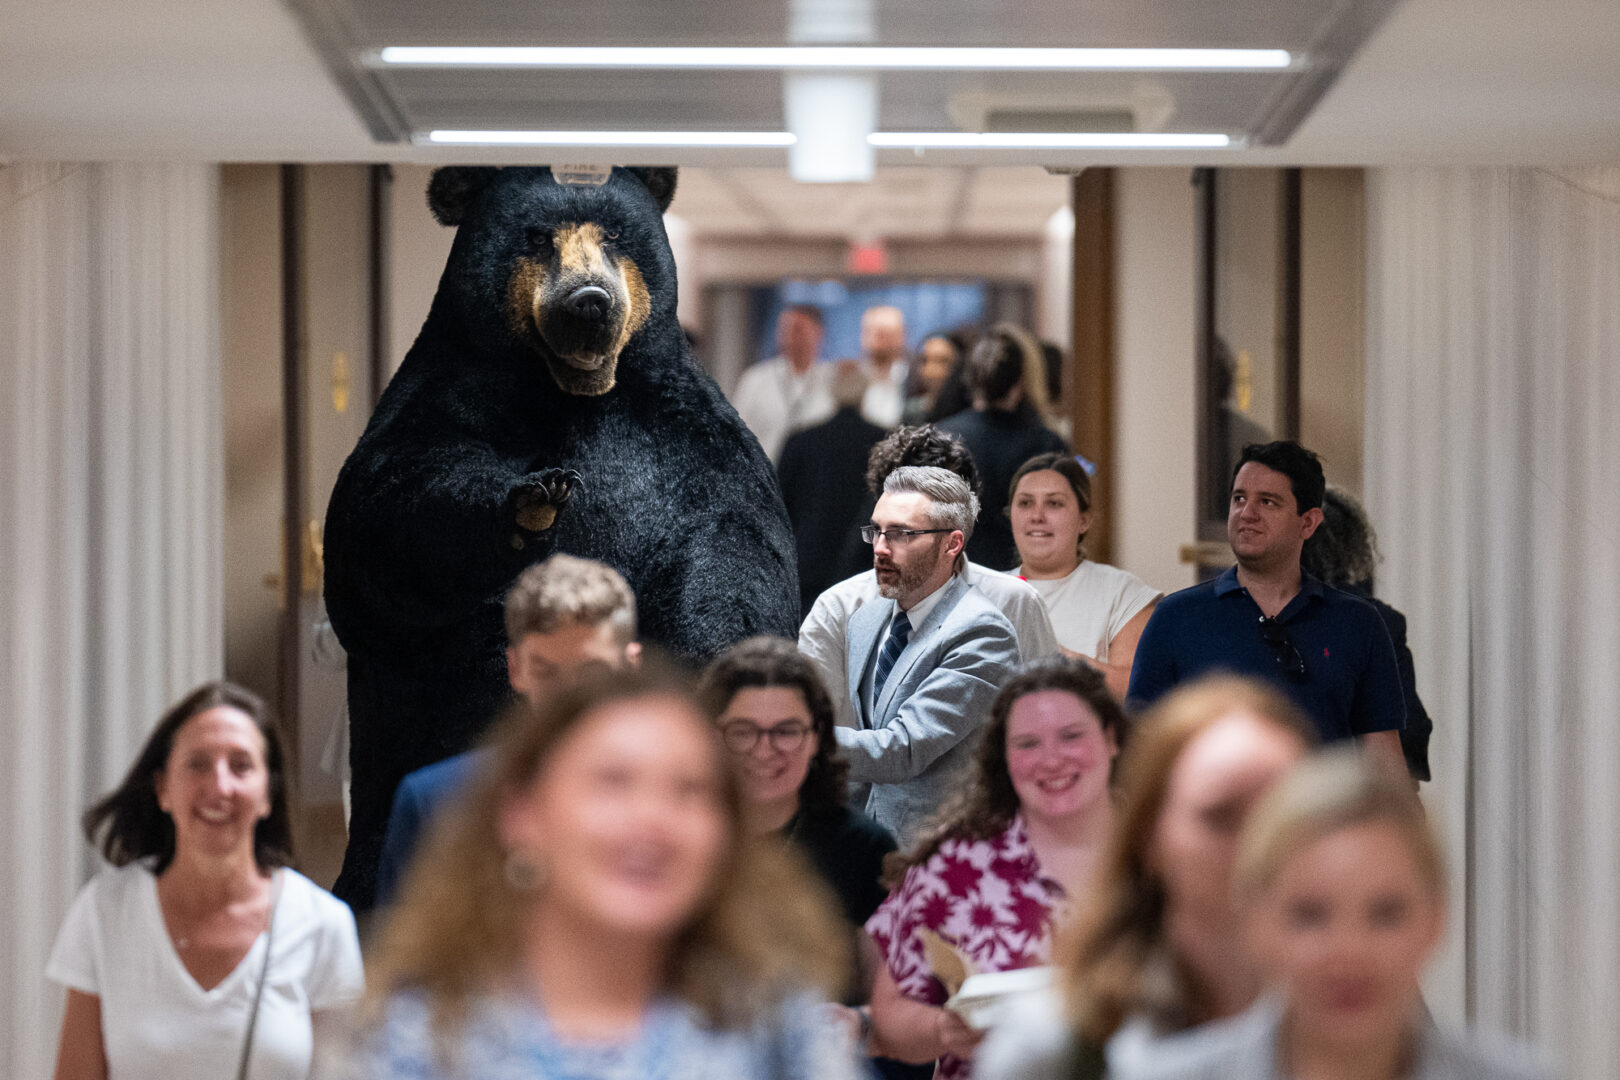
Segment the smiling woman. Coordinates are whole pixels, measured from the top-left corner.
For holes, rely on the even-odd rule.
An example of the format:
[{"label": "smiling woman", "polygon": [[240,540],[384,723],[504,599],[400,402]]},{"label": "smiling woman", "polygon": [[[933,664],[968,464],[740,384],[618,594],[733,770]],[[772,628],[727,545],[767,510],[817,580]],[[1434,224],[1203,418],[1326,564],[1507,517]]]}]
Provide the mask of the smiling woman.
[{"label": "smiling woman", "polygon": [[97,876],[80,894],[62,928],[46,972],[69,989],[56,1072],[58,1080],[113,1077],[159,1080],[209,1080],[250,1074],[257,1080],[301,1080],[310,1074],[331,1042],[332,1014],[359,998],[362,976],[354,920],[348,908],[288,866],[291,849],[281,748],[262,701],[244,689],[224,682],[203,685],[166,713],[120,786],[84,815],[85,833],[114,867]]},{"label": "smiling woman", "polygon": [[842,973],[833,920],[814,887],[780,851],[755,841],[743,824],[741,796],[721,739],[685,681],[655,664],[634,672],[590,671],[508,716],[492,737],[490,762],[458,807],[437,819],[385,929],[374,971],[372,1008],[347,1076],[379,1080],[391,1077],[602,1076],[837,1078],[854,1075],[851,1050],[808,1002],[810,993],[836,988]]},{"label": "smiling woman", "polygon": [[890,861],[887,879],[894,889],[865,927],[882,959],[872,993],[873,1046],[885,1054],[910,1062],[939,1061],[938,1076],[952,1080],[968,1077],[974,1051],[983,1035],[943,1005],[953,990],[937,962],[940,942],[980,972],[1004,971],[1047,963],[1054,928],[1064,920],[1072,898],[1085,890],[1112,826],[1111,766],[1126,738],[1127,721],[1099,674],[1078,660],[1056,658],[1033,663],[1012,676],[995,700],[977,758],[973,785],[945,810],[923,843]]}]

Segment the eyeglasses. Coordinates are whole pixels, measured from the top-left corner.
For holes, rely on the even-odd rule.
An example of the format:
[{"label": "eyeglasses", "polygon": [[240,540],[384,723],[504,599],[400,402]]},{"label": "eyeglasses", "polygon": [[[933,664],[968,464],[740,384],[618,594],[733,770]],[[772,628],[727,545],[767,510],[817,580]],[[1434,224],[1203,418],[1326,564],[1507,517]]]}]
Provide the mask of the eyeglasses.
[{"label": "eyeglasses", "polygon": [[890,546],[900,546],[908,543],[916,537],[924,535],[953,532],[953,529],[901,529],[893,528],[886,530],[881,530],[875,525],[860,526],[860,535],[867,544],[875,545],[879,536],[883,537]]},{"label": "eyeglasses", "polygon": [[768,740],[770,748],[778,753],[792,753],[800,748],[811,729],[800,723],[781,724],[767,729],[748,721],[737,721],[724,725],[721,730],[724,743],[731,752],[740,755],[752,753],[763,737]]},{"label": "eyeglasses", "polygon": [[1282,671],[1292,679],[1303,680],[1306,674],[1306,665],[1302,655],[1281,624],[1274,617],[1262,615],[1258,620],[1262,638],[1273,649],[1274,659]]}]

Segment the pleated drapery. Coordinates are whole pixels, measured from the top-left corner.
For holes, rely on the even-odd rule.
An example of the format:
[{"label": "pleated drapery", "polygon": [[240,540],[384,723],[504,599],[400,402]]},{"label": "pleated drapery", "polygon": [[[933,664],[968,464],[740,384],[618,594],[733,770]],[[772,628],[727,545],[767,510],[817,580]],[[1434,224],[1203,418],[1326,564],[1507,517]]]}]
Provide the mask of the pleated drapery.
[{"label": "pleated drapery", "polygon": [[1451,944],[1431,991],[1435,1008],[1530,1037],[1553,1053],[1571,1079],[1608,1080],[1620,1075],[1620,594],[1620,170],[1382,169],[1368,173],[1369,302],[1365,492],[1386,559],[1379,572],[1379,592],[1408,615],[1421,693],[1435,722],[1431,808],[1449,837],[1457,886]]},{"label": "pleated drapery", "polygon": [[19,165],[0,167],[0,596],[4,599],[0,664],[0,866],[0,1076],[50,1076],[63,992],[43,978],[43,963],[70,900],[97,862],[77,831],[84,807],[119,780],[163,708],[190,687],[222,672],[222,446],[218,341],[218,180],[214,166],[161,164]]}]

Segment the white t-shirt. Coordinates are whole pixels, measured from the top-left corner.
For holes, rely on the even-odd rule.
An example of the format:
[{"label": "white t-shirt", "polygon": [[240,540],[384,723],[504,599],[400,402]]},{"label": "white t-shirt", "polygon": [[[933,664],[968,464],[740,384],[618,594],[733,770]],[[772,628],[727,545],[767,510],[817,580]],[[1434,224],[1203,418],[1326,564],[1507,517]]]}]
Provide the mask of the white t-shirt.
[{"label": "white t-shirt", "polygon": [[1132,618],[1145,608],[1161,599],[1163,595],[1127,571],[1110,565],[1083,560],[1076,569],[1063,578],[1045,580],[1027,579],[1046,605],[1059,642],[1063,647],[1102,662],[1108,662],[1108,644]]},{"label": "white t-shirt", "polygon": [[892,428],[898,425],[902,417],[905,403],[905,387],[909,367],[905,360],[895,360],[885,374],[879,374],[870,362],[864,362],[863,367],[870,381],[863,398],[861,414],[870,422],[881,427]]},{"label": "white t-shirt", "polygon": [[[851,616],[866,602],[881,599],[874,570],[866,570],[824,591],[816,600],[799,631],[799,650],[813,662],[826,684],[835,709],[836,723],[848,727],[856,726],[848,692],[848,627]],[[967,561],[964,577],[1009,618],[1016,633],[1021,663],[1057,654],[1059,641],[1047,612],[1037,593],[1018,577],[982,567]]]},{"label": "white t-shirt", "polygon": [[[218,1080],[235,1076],[267,945],[262,932],[235,970],[206,992],[188,972],[172,944],[163,919],[154,876],[144,864],[137,863],[102,871],[77,895],[45,967],[48,979],[99,998],[102,1033],[111,1080]],[[354,918],[347,906],[294,870],[278,870],[282,885],[275,916],[273,949],[256,1026],[250,1072],[251,1080],[306,1080],[310,1072],[313,1043],[311,1013],[352,1005],[363,991],[363,973]]]},{"label": "white t-shirt", "polygon": [[784,443],[790,434],[828,419],[836,412],[830,385],[831,365],[817,361],[803,374],[795,373],[785,358],[775,357],[753,365],[743,373],[733,396],[736,409],[773,463],[779,460]]}]

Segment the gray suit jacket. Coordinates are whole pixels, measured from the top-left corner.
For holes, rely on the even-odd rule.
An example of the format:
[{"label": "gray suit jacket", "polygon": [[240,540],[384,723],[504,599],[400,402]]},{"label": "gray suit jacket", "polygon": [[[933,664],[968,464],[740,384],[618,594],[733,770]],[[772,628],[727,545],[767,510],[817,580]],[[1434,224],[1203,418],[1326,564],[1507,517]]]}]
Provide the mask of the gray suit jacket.
[{"label": "gray suit jacket", "polygon": [[920,827],[936,812],[947,796],[970,778],[977,733],[988,720],[992,700],[1019,660],[1016,632],[1005,615],[958,575],[945,584],[943,597],[907,641],[872,709],[866,709],[861,688],[878,651],[896,601],[882,600],[866,603],[850,618],[847,693],[859,726],[836,729],[839,744],[850,762],[850,781],[873,784],[865,805],[868,814],[895,834],[903,849],[917,840]]}]

